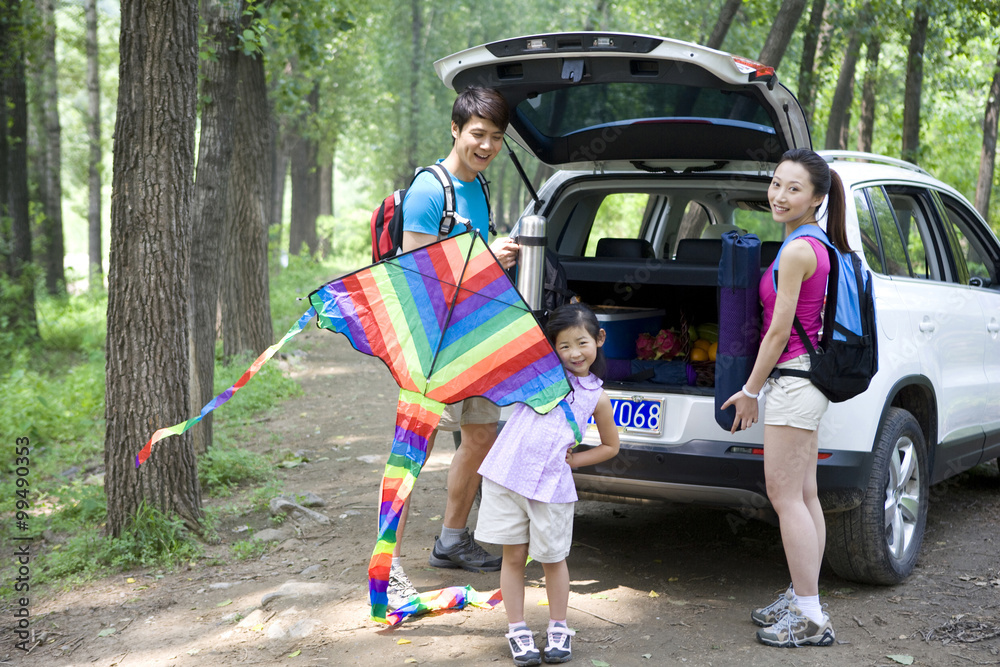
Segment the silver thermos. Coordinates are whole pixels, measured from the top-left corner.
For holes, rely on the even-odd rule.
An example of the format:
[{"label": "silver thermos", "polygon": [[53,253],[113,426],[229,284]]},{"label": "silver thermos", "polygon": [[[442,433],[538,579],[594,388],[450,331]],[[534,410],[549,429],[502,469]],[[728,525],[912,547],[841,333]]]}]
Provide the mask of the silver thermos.
[{"label": "silver thermos", "polygon": [[521,218],[518,224],[518,235],[515,240],[519,244],[517,271],[517,289],[533,311],[541,311],[544,307],[543,297],[546,239],[546,217],[530,214]]}]

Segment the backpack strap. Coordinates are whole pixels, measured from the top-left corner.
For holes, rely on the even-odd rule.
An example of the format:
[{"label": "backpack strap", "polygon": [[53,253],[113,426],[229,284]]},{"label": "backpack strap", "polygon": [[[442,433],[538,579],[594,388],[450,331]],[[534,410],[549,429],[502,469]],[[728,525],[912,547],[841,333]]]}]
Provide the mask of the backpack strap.
[{"label": "backpack strap", "polygon": [[438,233],[439,238],[447,237],[451,232],[457,219],[456,216],[456,207],[454,187],[450,173],[439,162],[419,170],[418,174],[426,171],[432,173],[442,187],[444,194],[444,205]]},{"label": "backpack strap", "polygon": [[491,235],[496,236],[497,232],[493,218],[490,197],[490,192],[489,183],[481,172],[477,172],[477,179],[481,186],[486,202],[488,214],[488,228]]}]

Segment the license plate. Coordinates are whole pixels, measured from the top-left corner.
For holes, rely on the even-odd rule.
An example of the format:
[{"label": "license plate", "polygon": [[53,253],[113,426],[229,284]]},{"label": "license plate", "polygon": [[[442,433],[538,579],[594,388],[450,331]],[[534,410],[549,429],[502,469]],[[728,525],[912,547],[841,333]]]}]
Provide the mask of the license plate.
[{"label": "license plate", "polygon": [[[615,423],[621,432],[632,433],[660,434],[662,430],[663,399],[648,399],[641,396],[610,396],[613,409]],[[596,430],[596,424],[592,416],[588,423],[588,428]]]}]

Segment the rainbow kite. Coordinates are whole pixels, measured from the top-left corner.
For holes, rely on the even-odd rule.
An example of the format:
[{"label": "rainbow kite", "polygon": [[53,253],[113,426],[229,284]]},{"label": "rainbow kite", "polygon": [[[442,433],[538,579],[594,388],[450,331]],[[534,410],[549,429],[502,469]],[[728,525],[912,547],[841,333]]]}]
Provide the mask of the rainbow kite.
[{"label": "rainbow kite", "polygon": [[[356,350],[383,359],[401,389],[392,449],[384,473],[380,503],[378,540],[369,564],[371,615],[374,621],[387,622],[387,586],[399,515],[425,460],[427,441],[436,427],[446,404],[481,395],[501,406],[521,402],[544,414],[560,404],[570,389],[560,361],[524,301],[479,235],[466,233],[383,262],[329,283],[310,295],[310,301],[317,314],[319,326],[345,334]],[[455,606],[432,607],[407,603],[393,614],[393,624],[412,614]],[[419,598],[439,603],[447,596],[424,594]]]},{"label": "rainbow kite", "polygon": [[424,464],[428,437],[434,432],[446,404],[480,395],[503,407],[521,401],[542,415],[560,405],[580,442],[582,435],[564,398],[571,390],[560,361],[527,306],[483,240],[476,233],[465,233],[387,260],[328,283],[309,295],[311,306],[281,340],[263,353],[235,384],[206,405],[199,416],[177,425],[156,431],[136,458],[137,467],[149,458],[153,444],[166,437],[183,433],[234,395],[284,343],[300,332],[314,315],[320,327],[344,334],[356,350],[382,359],[400,387],[395,433],[380,490],[378,539],[369,564],[369,588],[372,620],[394,625],[411,615],[466,606],[494,606],[500,599],[499,591],[489,596],[467,587],[452,587],[420,594],[389,614],[386,591],[400,513]]}]

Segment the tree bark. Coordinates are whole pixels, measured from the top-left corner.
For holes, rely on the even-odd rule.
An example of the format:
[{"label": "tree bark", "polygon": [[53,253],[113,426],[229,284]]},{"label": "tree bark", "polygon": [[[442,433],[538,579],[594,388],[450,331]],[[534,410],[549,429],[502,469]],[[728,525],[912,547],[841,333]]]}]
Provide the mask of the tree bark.
[{"label": "tree bark", "polygon": [[58,107],[58,71],[56,57],[56,29],[54,13],[54,0],[41,0],[35,4],[39,8],[43,29],[41,68],[42,72],[41,81],[42,94],[41,98],[45,160],[43,206],[44,218],[41,233],[45,240],[44,260],[45,282],[47,293],[55,295],[65,290],[64,258],[65,254],[61,201],[62,197],[61,180],[61,131]]},{"label": "tree bark", "polygon": [[975,206],[985,220],[989,219],[989,208],[991,192],[994,178],[998,129],[998,120],[1000,120],[1000,49],[998,49],[997,58],[991,85],[987,99],[984,116],[983,127],[983,143],[978,177],[975,196]]},{"label": "tree bark", "polygon": [[103,288],[103,268],[101,202],[101,163],[102,159],[100,105],[99,64],[99,47],[97,33],[97,0],[85,0],[85,34],[87,65],[86,80],[88,99],[86,124],[89,144],[88,169],[88,289],[95,290]]},{"label": "tree bark", "polygon": [[225,271],[221,293],[223,329],[223,348],[226,358],[250,351],[258,355],[273,343],[273,332],[269,304],[269,286],[267,252],[267,228],[266,213],[270,199],[271,171],[269,165],[272,125],[268,103],[263,59],[259,54],[254,58],[241,53],[238,57],[238,73],[235,136],[227,199],[228,214],[225,237]]},{"label": "tree bark", "polygon": [[721,49],[722,45],[734,19],[737,13],[743,4],[743,0],[724,0],[724,2],[712,32],[705,45],[710,48],[717,49]]},{"label": "tree bark", "polygon": [[908,53],[904,97],[903,130],[902,135],[901,158],[916,164],[920,156],[920,123],[924,49],[926,44],[929,22],[928,8],[920,1],[915,8]]},{"label": "tree bark", "polygon": [[418,158],[419,138],[419,112],[420,108],[419,93],[419,87],[423,58],[422,40],[421,35],[423,28],[423,15],[420,0],[411,0],[410,4],[411,14],[411,48],[412,56],[409,75],[409,97],[407,111],[407,116],[405,154],[403,162],[406,171],[397,178],[402,182],[408,182],[419,166]]},{"label": "tree bark", "polygon": [[866,69],[863,82],[862,97],[858,130],[858,150],[865,152],[871,152],[873,147],[873,139],[875,115],[876,89],[878,78],[878,64],[881,46],[881,37],[876,33],[870,37],[866,49]]},{"label": "tree bark", "polygon": [[814,113],[816,80],[816,65],[817,51],[826,5],[826,0],[813,0],[808,23],[803,36],[803,48],[798,79],[798,90],[797,97],[802,107],[808,123],[812,125]]},{"label": "tree bark", "polygon": [[805,6],[805,0],[783,0],[782,5],[775,19],[758,59],[763,64],[778,68],[804,10]]},{"label": "tree bark", "polygon": [[197,527],[202,515],[196,460],[189,433],[159,444],[143,468],[136,470],[136,454],[155,429],[184,421],[189,415],[189,353],[191,212],[197,96],[198,0],[121,0],[119,91],[115,133],[107,328],[105,479],[108,512],[107,530],[114,538],[120,536],[143,503],[184,519],[189,526]]},{"label": "tree bark", "polygon": [[[236,35],[240,33],[240,21],[246,5],[245,0],[203,0],[204,42],[203,49],[214,49],[215,57],[202,61],[201,70],[203,107],[192,211],[194,241],[191,255],[193,328],[192,333],[192,381],[190,414],[197,414],[213,397],[217,309],[222,278],[222,238],[227,222],[227,201],[234,140],[235,102],[238,56]],[[212,414],[208,414],[193,433],[194,450],[198,453],[206,452],[213,442]]]},{"label": "tree bark", "polygon": [[4,172],[0,184],[0,216],[9,220],[0,222],[0,251],[4,255],[3,270],[11,280],[0,284],[0,308],[7,321],[7,329],[21,332],[29,339],[37,338],[37,322],[35,306],[33,273],[30,269],[32,258],[32,244],[29,211],[28,172],[28,142],[27,97],[25,71],[25,38],[20,5],[16,3],[0,3],[0,108],[0,134],[2,138],[0,170]]},{"label": "tree bark", "polygon": [[[319,216],[319,190],[320,178],[318,162],[318,145],[315,139],[311,138],[303,128],[297,132],[296,144],[292,151],[291,164],[292,197],[289,236],[289,254],[298,255],[305,245],[309,256],[314,256],[318,247],[318,238],[315,219]],[[318,88],[314,87],[308,98],[310,108],[314,113],[318,107]]]},{"label": "tree bark", "polygon": [[333,158],[331,153],[321,161],[319,169],[319,215],[326,216],[333,216]]},{"label": "tree bark", "polygon": [[853,101],[856,66],[860,51],[862,39],[862,27],[867,20],[867,6],[864,6],[856,18],[856,24],[851,28],[848,46],[844,53],[836,87],[830,106],[825,143],[825,149],[846,149],[849,137],[850,119],[850,112]]},{"label": "tree bark", "polygon": [[282,265],[281,258],[286,249],[282,242],[282,232],[286,181],[289,171],[289,149],[287,133],[281,130],[277,121],[272,118],[272,130],[273,138],[271,144],[272,157],[271,162],[271,181],[269,226],[277,226],[276,235],[278,241],[273,248],[275,263],[279,270]]}]

